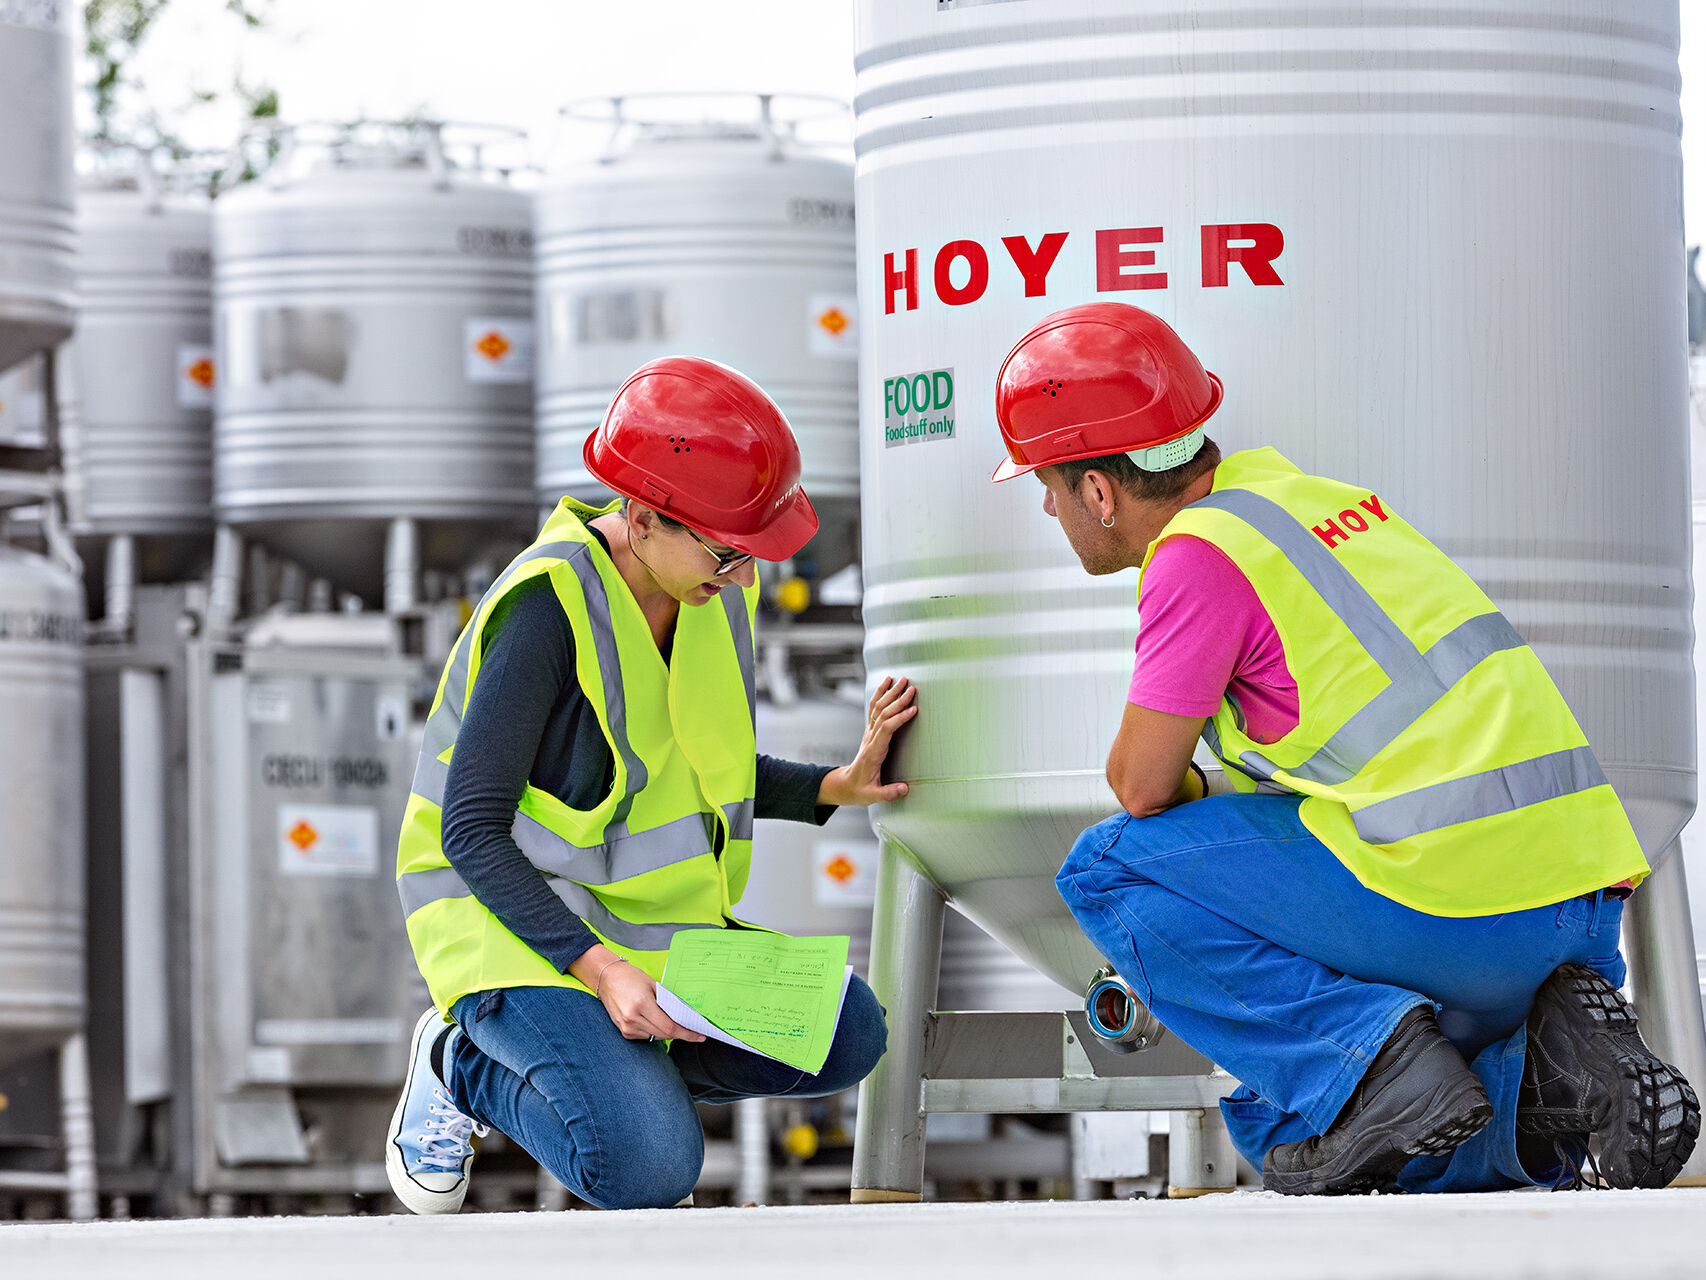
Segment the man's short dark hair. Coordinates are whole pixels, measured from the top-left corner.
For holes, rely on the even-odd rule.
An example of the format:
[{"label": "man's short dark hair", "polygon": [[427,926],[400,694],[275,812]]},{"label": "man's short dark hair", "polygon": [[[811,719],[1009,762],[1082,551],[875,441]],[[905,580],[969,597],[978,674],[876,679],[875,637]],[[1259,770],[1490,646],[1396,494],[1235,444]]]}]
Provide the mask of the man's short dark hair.
[{"label": "man's short dark hair", "polygon": [[1055,464],[1070,490],[1076,493],[1088,472],[1097,471],[1109,476],[1131,496],[1141,500],[1152,501],[1176,498],[1187,490],[1191,484],[1222,461],[1220,449],[1212,439],[1205,437],[1199,451],[1185,463],[1165,471],[1153,472],[1142,470],[1124,453],[1075,460]]}]

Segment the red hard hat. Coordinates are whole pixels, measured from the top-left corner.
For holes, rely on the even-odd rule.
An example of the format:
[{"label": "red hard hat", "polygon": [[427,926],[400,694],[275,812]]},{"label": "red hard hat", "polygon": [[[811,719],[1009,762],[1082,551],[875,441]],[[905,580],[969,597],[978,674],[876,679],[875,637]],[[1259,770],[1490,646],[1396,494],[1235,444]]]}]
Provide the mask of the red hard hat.
[{"label": "red hard hat", "polygon": [[1219,378],[1208,372],[1168,324],[1151,313],[1126,304],[1105,302],[1076,306],[1050,315],[1021,338],[1004,361],[996,382],[996,417],[1009,454],[993,475],[1000,482],[1054,463],[1152,449],[1176,441],[1180,445],[1133,461],[1151,471],[1179,465],[1195,454],[1192,437],[1221,404],[1223,392]]},{"label": "red hard hat", "polygon": [[630,375],[617,392],[599,428],[588,436],[582,455],[589,472],[615,492],[653,508],[713,540],[766,560],[783,560],[795,554],[818,530],[818,518],[800,484],[801,459],[795,436],[781,411],[763,390],[737,371],[707,359],[675,356],[652,360]]}]

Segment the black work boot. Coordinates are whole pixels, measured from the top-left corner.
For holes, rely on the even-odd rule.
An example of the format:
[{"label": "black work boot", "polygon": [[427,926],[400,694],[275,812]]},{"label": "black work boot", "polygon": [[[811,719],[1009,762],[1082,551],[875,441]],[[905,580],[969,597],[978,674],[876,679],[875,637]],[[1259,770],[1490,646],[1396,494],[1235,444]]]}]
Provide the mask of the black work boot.
[{"label": "black work boot", "polygon": [[1404,1166],[1415,1156],[1446,1154],[1480,1130],[1494,1114],[1485,1092],[1456,1049],[1442,1036],[1430,1007],[1420,1006],[1406,1013],[1373,1061],[1338,1117],[1325,1134],[1270,1149],[1263,1162],[1263,1187],[1284,1194],[1354,1194],[1391,1189]]},{"label": "black work boot", "polygon": [[[1516,1121],[1519,1154],[1530,1172],[1542,1177],[1548,1164],[1562,1163],[1576,1186],[1581,1184],[1579,1163],[1583,1153],[1594,1157],[1605,1185],[1617,1189],[1665,1187],[1677,1176],[1693,1151],[1700,1127],[1700,1109],[1694,1091],[1679,1071],[1655,1056],[1641,1038],[1633,1010],[1606,978],[1584,965],[1567,964],[1556,969],[1538,991],[1527,1024],[1527,1050]],[[1538,1154],[1549,1139],[1556,1159]]]}]

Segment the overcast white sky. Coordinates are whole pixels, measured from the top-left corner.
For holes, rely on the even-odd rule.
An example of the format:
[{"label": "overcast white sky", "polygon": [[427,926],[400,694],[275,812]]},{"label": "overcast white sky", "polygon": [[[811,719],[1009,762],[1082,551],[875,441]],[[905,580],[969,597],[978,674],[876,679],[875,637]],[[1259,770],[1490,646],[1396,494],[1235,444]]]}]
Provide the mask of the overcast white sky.
[{"label": "overcast white sky", "polygon": [[[445,118],[519,124],[531,131],[541,153],[550,137],[557,107],[572,98],[654,90],[770,90],[827,93],[849,100],[852,92],[852,5],[845,0],[433,0],[277,0],[275,28],[263,36],[240,38],[217,0],[175,0],[141,64],[157,87],[188,82],[219,88],[240,60],[248,80],[268,80],[279,88],[286,116],[297,118],[391,117],[419,113]],[[1689,243],[1706,241],[1706,0],[1681,0],[1685,185]],[[203,122],[208,144],[223,140],[219,121]],[[592,139],[571,135],[566,146],[584,150]]]}]

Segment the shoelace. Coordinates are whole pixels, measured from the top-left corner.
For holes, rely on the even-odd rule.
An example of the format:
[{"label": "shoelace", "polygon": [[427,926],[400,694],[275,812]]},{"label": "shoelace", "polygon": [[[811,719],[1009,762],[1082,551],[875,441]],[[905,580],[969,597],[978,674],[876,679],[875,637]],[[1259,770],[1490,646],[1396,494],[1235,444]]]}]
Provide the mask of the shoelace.
[{"label": "shoelace", "polygon": [[[1585,1160],[1578,1160],[1572,1150],[1555,1136],[1552,1143],[1554,1152],[1560,1164],[1560,1172],[1551,1187],[1552,1191],[1570,1191],[1596,1188],[1604,1185],[1604,1180],[1591,1149],[1584,1149]],[[1592,1175],[1591,1182],[1587,1174],[1590,1170]]]},{"label": "shoelace", "polygon": [[489,1131],[488,1127],[478,1123],[455,1107],[441,1089],[435,1089],[427,1108],[430,1118],[425,1121],[418,1145],[422,1164],[459,1173],[466,1155],[471,1136],[485,1137]]}]

